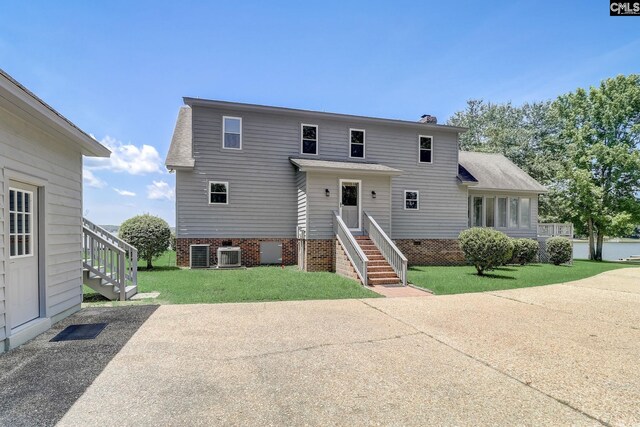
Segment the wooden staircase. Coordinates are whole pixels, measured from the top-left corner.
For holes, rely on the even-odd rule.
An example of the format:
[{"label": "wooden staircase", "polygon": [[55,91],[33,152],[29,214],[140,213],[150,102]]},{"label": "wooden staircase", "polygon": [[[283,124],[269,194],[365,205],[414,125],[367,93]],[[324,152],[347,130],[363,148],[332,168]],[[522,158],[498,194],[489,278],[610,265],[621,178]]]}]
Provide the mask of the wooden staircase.
[{"label": "wooden staircase", "polygon": [[83,218],[83,283],[110,300],[127,300],[137,293],[137,249],[102,228]]},{"label": "wooden staircase", "polygon": [[369,286],[384,285],[400,285],[402,284],[400,279],[390,264],[386,260],[376,245],[367,235],[363,236],[354,236],[358,244],[368,259],[369,261],[367,265],[367,281]]}]

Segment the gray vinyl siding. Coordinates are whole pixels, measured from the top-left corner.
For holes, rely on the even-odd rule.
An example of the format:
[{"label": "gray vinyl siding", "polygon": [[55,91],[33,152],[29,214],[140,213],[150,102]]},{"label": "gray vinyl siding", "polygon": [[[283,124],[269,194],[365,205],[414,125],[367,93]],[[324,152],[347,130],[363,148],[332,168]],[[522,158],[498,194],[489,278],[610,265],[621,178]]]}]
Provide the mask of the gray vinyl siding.
[{"label": "gray vinyl siding", "polygon": [[[394,177],[391,197],[392,213],[383,214],[388,218],[377,222],[388,221],[393,238],[455,238],[467,223],[467,190],[457,185],[457,133],[444,130],[423,130],[394,125],[372,124],[357,118],[302,118],[273,113],[240,112],[233,109],[193,106],[193,153],[195,160],[194,170],[177,170],[177,237],[293,237],[300,217],[298,213],[298,192],[295,169],[288,160],[291,156],[323,159],[357,161],[349,158],[349,128],[366,129],[365,162],[376,162],[405,171],[402,175]],[[222,115],[242,117],[242,150],[222,150]],[[300,155],[300,125],[304,123],[318,125],[318,156]],[[208,184],[210,180],[228,181],[230,185],[229,205],[208,205]],[[311,202],[311,184],[307,181],[308,193],[308,229],[327,230],[326,215],[330,215],[336,204],[326,213],[317,213]],[[418,137],[422,134],[434,136],[434,164],[418,164]],[[403,197],[404,189],[420,190],[420,209],[417,213],[404,211]],[[370,176],[362,179],[365,187]],[[326,235],[326,231],[319,231],[320,235]],[[322,220],[311,215],[321,215]]]},{"label": "gray vinyl siding", "polygon": [[[530,193],[506,192],[498,192],[471,190],[470,188],[469,192],[469,196],[499,197],[508,197],[529,198],[531,203],[530,218],[530,227],[523,227],[521,226],[516,228],[510,227],[497,227],[497,223],[495,228],[513,238],[528,238],[537,239],[538,209],[538,195]],[[468,223],[468,200],[467,202],[466,214]],[[507,221],[509,221],[509,217],[507,214]]]},{"label": "gray vinyl siding", "polygon": [[5,190],[5,184],[8,180],[8,169],[34,177],[40,182],[44,182],[45,205],[40,207],[40,214],[44,216],[44,234],[41,229],[39,243],[44,243],[46,256],[40,259],[40,265],[45,267],[45,312],[43,317],[53,317],[71,308],[79,306],[82,301],[82,266],[81,262],[82,218],[82,157],[80,152],[72,149],[55,135],[47,133],[0,108],[0,193],[0,221],[3,237],[0,241],[0,339],[5,338],[8,332],[5,328],[5,312],[10,309],[10,300],[5,304],[5,286],[10,286],[5,275],[9,252],[5,247],[6,223],[3,219],[8,217]]},{"label": "gray vinyl siding", "polygon": [[296,175],[297,199],[298,201],[297,207],[298,217],[298,226],[305,229],[307,228],[307,178],[306,173],[298,172]]},{"label": "gray vinyl siding", "polygon": [[[307,179],[308,197],[308,239],[329,239],[333,237],[333,212],[339,210],[339,179],[346,179],[360,180],[362,184],[361,197],[363,216],[365,211],[371,215],[388,234],[390,230],[391,219],[389,206],[390,202],[390,176],[381,176],[361,175],[345,173],[308,173]],[[372,198],[371,191],[376,191],[376,199]],[[330,190],[330,196],[326,197],[326,189]]]}]

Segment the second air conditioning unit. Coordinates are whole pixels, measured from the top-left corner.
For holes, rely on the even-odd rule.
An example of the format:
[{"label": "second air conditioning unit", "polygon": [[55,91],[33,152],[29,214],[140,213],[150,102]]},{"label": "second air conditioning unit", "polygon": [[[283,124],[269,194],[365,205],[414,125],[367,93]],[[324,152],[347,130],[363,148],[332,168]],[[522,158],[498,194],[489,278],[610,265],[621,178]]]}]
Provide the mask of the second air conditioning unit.
[{"label": "second air conditioning unit", "polygon": [[218,268],[239,267],[241,266],[241,249],[238,247],[219,247],[217,250],[217,264]]}]

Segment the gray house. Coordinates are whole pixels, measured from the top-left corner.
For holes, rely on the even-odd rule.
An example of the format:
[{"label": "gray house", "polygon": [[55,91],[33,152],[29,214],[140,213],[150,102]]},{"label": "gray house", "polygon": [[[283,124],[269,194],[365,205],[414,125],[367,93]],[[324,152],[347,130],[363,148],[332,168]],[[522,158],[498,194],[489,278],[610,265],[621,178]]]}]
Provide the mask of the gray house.
[{"label": "gray house", "polygon": [[270,263],[297,264],[307,271],[335,271],[370,284],[406,282],[406,264],[460,264],[464,259],[456,241],[459,233],[471,225],[495,227],[513,236],[536,237],[538,195],[546,189],[501,155],[458,152],[458,135],[466,129],[437,124],[434,117],[426,116],[416,122],[190,98],[184,98],[166,161],[167,168],[176,172],[177,254],[179,266],[195,266],[193,257],[207,256],[210,264],[216,262],[218,247],[241,247],[242,264],[250,266]]},{"label": "gray house", "polygon": [[54,323],[80,309],[83,279],[82,256],[83,229],[82,224],[82,155],[108,157],[110,151],[66,119],[0,69],[0,351],[17,346],[47,329]]}]

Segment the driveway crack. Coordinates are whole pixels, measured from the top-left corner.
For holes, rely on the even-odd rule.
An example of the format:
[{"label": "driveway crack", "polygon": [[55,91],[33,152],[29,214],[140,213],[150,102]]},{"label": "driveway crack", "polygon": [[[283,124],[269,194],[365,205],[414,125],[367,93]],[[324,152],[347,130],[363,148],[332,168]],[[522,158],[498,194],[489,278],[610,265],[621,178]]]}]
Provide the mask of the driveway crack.
[{"label": "driveway crack", "polygon": [[427,337],[463,355],[470,359],[487,367],[496,372],[533,390],[582,415],[605,426],[612,426],[609,423],[574,406],[570,403],[545,392],[535,387],[529,382],[524,381],[505,372],[490,364],[490,363],[460,349],[442,340],[427,332],[422,330],[407,322],[388,313],[378,307],[376,307],[361,299],[359,301],[371,308],[412,329],[418,333]]}]

